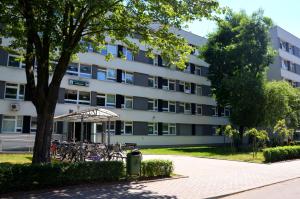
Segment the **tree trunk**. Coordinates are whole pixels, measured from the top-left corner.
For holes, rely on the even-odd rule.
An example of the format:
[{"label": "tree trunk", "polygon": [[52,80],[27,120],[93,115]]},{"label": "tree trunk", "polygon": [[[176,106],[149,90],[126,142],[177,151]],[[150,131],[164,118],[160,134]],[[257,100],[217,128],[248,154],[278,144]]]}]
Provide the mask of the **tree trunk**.
[{"label": "tree trunk", "polygon": [[37,117],[37,129],[36,133],[34,146],[32,163],[46,163],[51,162],[50,155],[50,149],[52,132],[53,120],[54,115],[54,111],[50,111],[46,109],[41,112],[38,112]]}]

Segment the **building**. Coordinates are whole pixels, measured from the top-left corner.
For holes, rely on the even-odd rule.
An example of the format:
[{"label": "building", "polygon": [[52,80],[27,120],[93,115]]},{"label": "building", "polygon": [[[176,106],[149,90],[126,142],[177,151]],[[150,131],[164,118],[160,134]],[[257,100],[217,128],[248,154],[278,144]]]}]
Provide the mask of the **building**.
[{"label": "building", "polygon": [[[83,53],[78,54],[78,62],[71,63],[61,85],[55,115],[59,115],[96,106],[104,107],[111,110],[120,116],[120,120],[112,123],[110,128],[113,135],[110,141],[122,143],[136,143],[140,145],[170,145],[193,144],[224,143],[224,136],[217,136],[215,131],[217,127],[228,123],[229,110],[225,108],[217,110],[215,100],[211,97],[210,84],[207,78],[208,64],[198,58],[198,52],[194,51],[190,56],[190,62],[184,72],[171,67],[157,54],[153,60],[145,56],[145,47],[141,45],[139,53],[134,56],[131,51],[121,44],[117,45],[107,44],[106,48],[97,53],[90,47]],[[36,114],[35,109],[31,102],[27,101],[25,88],[26,80],[24,68],[24,64],[17,60],[17,56],[4,51],[0,50],[0,123],[1,135],[17,136],[27,134],[34,136],[36,129]],[[78,141],[80,137],[80,123],[56,122],[54,128],[54,134],[70,140],[74,135]],[[100,134],[106,128],[103,124],[84,123],[85,139],[96,142],[101,141]],[[197,46],[205,44],[206,39],[185,31],[178,32],[189,41],[190,45]],[[104,58],[107,53],[114,55],[114,59],[108,62]],[[1,45],[6,45],[7,41],[3,40]],[[121,58],[121,53],[125,56],[126,60]]]},{"label": "building", "polygon": [[291,83],[295,87],[300,87],[300,39],[278,26],[274,26],[270,31],[271,41],[273,47],[278,53],[274,60],[274,63],[270,66],[268,74],[268,80],[285,80]]}]

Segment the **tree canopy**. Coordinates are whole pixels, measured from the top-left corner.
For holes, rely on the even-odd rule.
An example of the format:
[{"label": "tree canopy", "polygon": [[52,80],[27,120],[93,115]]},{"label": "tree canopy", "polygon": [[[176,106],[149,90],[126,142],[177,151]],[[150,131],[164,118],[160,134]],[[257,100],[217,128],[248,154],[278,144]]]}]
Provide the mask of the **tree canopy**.
[{"label": "tree canopy", "polygon": [[208,36],[207,44],[201,48],[202,56],[206,62],[210,64],[208,77],[211,82],[212,91],[219,105],[224,106],[228,106],[232,109],[230,118],[232,123],[241,127],[256,127],[263,119],[262,111],[264,102],[264,81],[266,69],[272,61],[274,53],[270,45],[269,33],[269,29],[272,25],[271,19],[263,16],[263,11],[260,10],[249,16],[243,11],[236,13],[230,12],[222,19],[217,22],[218,27],[216,31]]},{"label": "tree canopy", "polygon": [[[146,45],[149,57],[153,56],[153,52],[157,50],[164,59],[168,60],[173,64],[183,68],[192,49],[184,38],[180,37],[172,29],[182,29],[186,23],[196,19],[207,18],[212,18],[216,12],[220,11],[218,2],[214,0],[140,0],[66,0],[0,0],[0,19],[1,29],[0,36],[13,38],[11,47],[24,55],[26,66],[27,89],[37,112],[37,130],[34,149],[33,162],[46,162],[50,161],[49,153],[52,123],[61,81],[66,71],[72,56],[79,52],[85,52],[87,45],[92,45],[96,49],[102,49],[108,37],[111,43],[119,42],[136,52],[138,43]],[[54,59],[57,63],[51,72],[49,65],[50,61]],[[35,63],[37,69],[35,75]]]}]

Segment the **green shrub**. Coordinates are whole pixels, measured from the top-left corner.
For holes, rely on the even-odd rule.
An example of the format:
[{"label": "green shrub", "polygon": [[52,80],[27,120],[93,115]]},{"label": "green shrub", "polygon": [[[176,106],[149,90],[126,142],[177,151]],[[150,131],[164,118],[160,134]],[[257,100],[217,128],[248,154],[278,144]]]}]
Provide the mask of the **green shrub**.
[{"label": "green shrub", "polygon": [[281,147],[277,147],[264,149],[263,152],[264,157],[266,162],[274,162],[286,160],[295,159],[300,158],[300,146],[283,146]]},{"label": "green shrub", "polygon": [[142,161],[141,173],[141,177],[170,177],[174,169],[173,164],[173,162],[168,160],[157,160],[153,159],[155,160],[148,160]]},{"label": "green shrub", "polygon": [[123,162],[113,161],[108,162],[94,162],[72,163],[66,163],[44,164],[39,165],[37,164],[0,164],[0,193],[3,193],[11,191],[24,190],[30,190],[40,188],[74,184],[85,182],[101,182],[116,181],[123,177],[124,177],[124,166]]}]

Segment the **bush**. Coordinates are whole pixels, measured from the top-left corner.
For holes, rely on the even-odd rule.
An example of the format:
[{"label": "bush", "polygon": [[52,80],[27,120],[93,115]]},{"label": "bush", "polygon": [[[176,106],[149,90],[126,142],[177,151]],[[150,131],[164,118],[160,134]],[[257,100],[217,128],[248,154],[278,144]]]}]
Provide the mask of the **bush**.
[{"label": "bush", "polygon": [[148,160],[142,161],[141,173],[141,177],[170,177],[174,169],[173,164],[173,162],[168,160],[157,160],[153,159],[155,160]]},{"label": "bush", "polygon": [[264,157],[266,162],[274,162],[286,160],[295,159],[300,158],[300,146],[283,146],[281,147],[277,147],[264,149],[263,152]]},{"label": "bush", "polygon": [[11,191],[24,190],[30,190],[40,188],[74,184],[85,182],[101,182],[116,181],[123,177],[124,177],[124,166],[123,162],[113,161],[108,162],[94,162],[72,163],[66,163],[44,164],[39,165],[37,164],[0,164],[0,193],[3,193]]}]

